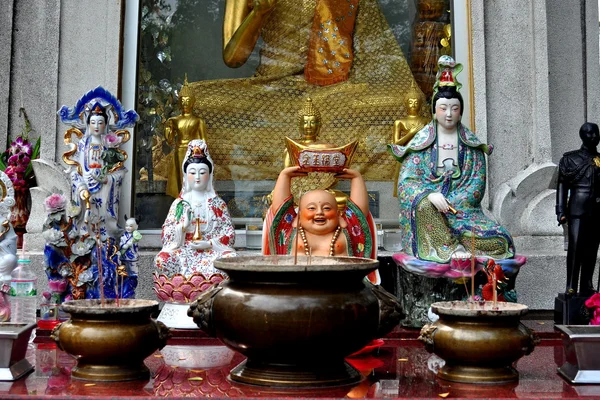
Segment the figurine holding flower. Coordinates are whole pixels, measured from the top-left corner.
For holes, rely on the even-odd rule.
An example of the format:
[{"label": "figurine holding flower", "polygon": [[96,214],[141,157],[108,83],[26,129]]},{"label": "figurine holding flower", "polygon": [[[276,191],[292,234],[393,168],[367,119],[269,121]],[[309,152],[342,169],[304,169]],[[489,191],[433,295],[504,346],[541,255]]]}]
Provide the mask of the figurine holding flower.
[{"label": "figurine holding flower", "polygon": [[124,281],[123,286],[131,286],[134,290],[137,285],[138,273],[138,268],[137,263],[139,259],[138,251],[138,244],[142,237],[142,236],[138,230],[138,222],[136,218],[128,218],[125,215],[125,230],[120,239],[120,259],[125,267],[124,275]]},{"label": "figurine holding flower", "polygon": [[[45,199],[45,207],[48,214],[42,234],[47,243],[44,250],[49,287],[64,291],[57,297],[61,302],[67,299],[134,297],[137,284],[137,242],[141,235],[132,233],[138,228],[128,225],[126,235],[118,221],[121,186],[127,173],[124,163],[128,154],[120,148],[131,137],[126,129],[134,125],[139,117],[133,110],[125,110],[116,97],[100,86],[81,96],[74,107],[63,106],[58,113],[62,122],[71,126],[65,134],[65,144],[70,148],[63,155],[62,159],[69,167],[67,171],[70,181],[69,193],[57,193],[56,189]],[[120,243],[120,237],[130,235],[132,240]]]}]

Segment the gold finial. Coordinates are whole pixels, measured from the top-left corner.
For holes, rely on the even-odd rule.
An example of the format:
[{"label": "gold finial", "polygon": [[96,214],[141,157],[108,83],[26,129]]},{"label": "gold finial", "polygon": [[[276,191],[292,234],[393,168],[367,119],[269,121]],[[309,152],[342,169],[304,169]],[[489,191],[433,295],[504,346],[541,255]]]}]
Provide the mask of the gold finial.
[{"label": "gold finial", "polygon": [[194,98],[194,96],[189,86],[188,82],[187,73],[185,73],[184,78],[184,82],[181,89],[179,93],[179,99],[180,99],[184,97],[188,97],[192,99]]},{"label": "gold finial", "polygon": [[320,113],[317,108],[316,108],[312,102],[312,98],[308,97],[305,102],[303,108],[298,115],[299,119],[300,126],[302,126],[304,122],[304,117],[309,116],[314,116],[319,124],[321,123],[321,117]]}]

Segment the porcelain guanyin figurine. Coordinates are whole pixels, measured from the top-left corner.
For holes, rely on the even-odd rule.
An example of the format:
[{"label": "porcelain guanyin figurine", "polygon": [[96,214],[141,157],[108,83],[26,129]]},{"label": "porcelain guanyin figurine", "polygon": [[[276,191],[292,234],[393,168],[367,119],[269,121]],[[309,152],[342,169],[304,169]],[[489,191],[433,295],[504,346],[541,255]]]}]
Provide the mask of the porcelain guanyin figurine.
[{"label": "porcelain guanyin figurine", "polygon": [[119,147],[129,139],[130,135],[126,128],[134,126],[139,117],[135,111],[123,109],[118,99],[102,87],[97,87],[80,98],[74,107],[63,106],[58,112],[62,122],[71,126],[65,134],[65,142],[70,148],[63,156],[63,160],[68,166],[67,172],[71,185],[71,193],[53,193],[44,201],[48,217],[44,223],[43,235],[46,240],[45,254],[46,270],[53,296],[60,301],[67,299],[134,297],[137,284],[137,274],[131,273],[122,279],[117,279],[120,265],[120,238],[123,231],[118,222],[121,186],[127,171],[123,164],[128,154]]},{"label": "porcelain guanyin figurine", "polygon": [[[492,147],[480,142],[473,132],[462,124],[463,100],[459,92],[460,86],[455,77],[463,68],[447,55],[439,58],[438,79],[434,87],[433,107],[434,119],[416,134],[406,146],[388,145],[392,153],[402,165],[398,180],[398,197],[400,208],[399,226],[402,231],[402,252],[393,256],[396,262],[408,272],[426,277],[455,279],[471,276],[471,251],[475,251],[476,269],[480,270],[490,258],[500,265],[507,277],[514,277],[525,262],[525,257],[516,255],[512,236],[501,226],[484,214],[481,205],[486,186],[486,164],[485,155],[491,153]],[[505,298],[516,300],[514,293],[505,293]]]},{"label": "porcelain guanyin figurine", "polygon": [[213,186],[214,166],[205,141],[197,139],[189,142],[182,166],[182,170],[184,178],[182,191],[177,199],[173,202],[163,225],[162,237],[163,247],[155,258],[154,288],[159,299],[166,302],[158,319],[170,327],[197,329],[192,319],[187,316],[188,303],[194,300],[200,293],[227,278],[226,274],[213,267],[214,260],[219,257],[232,257],[236,255],[234,251],[235,231],[226,204],[215,192]]},{"label": "porcelain guanyin figurine", "polygon": [[11,180],[4,172],[0,171],[0,322],[7,322],[10,318],[10,306],[8,298],[8,292],[10,288],[11,273],[17,264],[17,259],[16,255],[17,249],[17,236],[10,222],[11,209],[15,205],[14,188]]}]

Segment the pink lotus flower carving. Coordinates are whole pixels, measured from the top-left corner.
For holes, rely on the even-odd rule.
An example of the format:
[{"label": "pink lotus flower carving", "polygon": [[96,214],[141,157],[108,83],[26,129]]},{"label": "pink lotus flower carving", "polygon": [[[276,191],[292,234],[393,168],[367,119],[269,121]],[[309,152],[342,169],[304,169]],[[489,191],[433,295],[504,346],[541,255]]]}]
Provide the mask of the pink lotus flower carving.
[{"label": "pink lotus flower carving", "polygon": [[209,276],[199,273],[195,273],[187,278],[180,274],[176,274],[169,279],[166,275],[154,273],[153,277],[154,281],[154,289],[160,301],[183,303],[188,303],[192,302],[203,292],[209,289],[213,286],[227,279],[225,275],[220,273],[215,273]]},{"label": "pink lotus flower carving", "polygon": [[65,280],[55,280],[49,279],[48,284],[49,288],[52,292],[59,293],[63,293],[67,288],[67,281]]}]

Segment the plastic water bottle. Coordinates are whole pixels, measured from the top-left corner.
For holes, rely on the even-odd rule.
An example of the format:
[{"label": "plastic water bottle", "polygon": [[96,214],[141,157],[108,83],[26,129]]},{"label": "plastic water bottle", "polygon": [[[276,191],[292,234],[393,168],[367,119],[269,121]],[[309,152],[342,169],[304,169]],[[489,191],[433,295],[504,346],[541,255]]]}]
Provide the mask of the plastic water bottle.
[{"label": "plastic water bottle", "polygon": [[30,264],[30,260],[23,257],[18,260],[17,267],[12,271],[11,275],[10,292],[11,322],[16,323],[36,323],[37,293],[37,277]]}]

